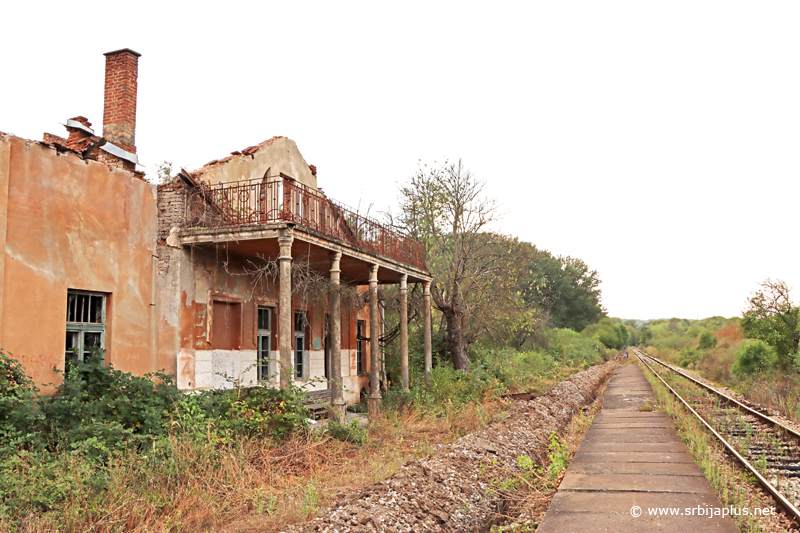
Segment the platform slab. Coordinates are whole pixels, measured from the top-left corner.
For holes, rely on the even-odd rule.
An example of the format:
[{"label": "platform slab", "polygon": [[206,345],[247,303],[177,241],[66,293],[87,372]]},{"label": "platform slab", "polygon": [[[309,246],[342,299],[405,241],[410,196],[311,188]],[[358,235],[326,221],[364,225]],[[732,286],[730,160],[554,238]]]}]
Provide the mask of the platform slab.
[{"label": "platform slab", "polygon": [[[602,411],[594,419],[536,533],[653,532],[669,532],[698,531],[721,533],[732,533],[740,531],[731,517],[709,516],[708,508],[717,509],[717,515],[723,508],[709,483],[681,440],[671,419],[666,413],[640,410],[645,403],[652,406],[656,397],[641,368],[633,365],[625,365],[617,368],[604,394]],[[641,509],[641,516],[635,516],[632,512],[634,505]]]}]

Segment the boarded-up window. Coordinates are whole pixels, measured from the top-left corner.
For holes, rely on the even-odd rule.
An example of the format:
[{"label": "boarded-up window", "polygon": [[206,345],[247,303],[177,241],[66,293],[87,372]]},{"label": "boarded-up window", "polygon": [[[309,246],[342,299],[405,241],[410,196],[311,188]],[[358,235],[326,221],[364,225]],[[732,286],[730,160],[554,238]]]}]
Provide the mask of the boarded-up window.
[{"label": "boarded-up window", "polygon": [[212,307],[212,331],[211,342],[212,348],[217,349],[237,350],[241,348],[242,312],[242,306],[241,302],[234,302],[214,300]]}]

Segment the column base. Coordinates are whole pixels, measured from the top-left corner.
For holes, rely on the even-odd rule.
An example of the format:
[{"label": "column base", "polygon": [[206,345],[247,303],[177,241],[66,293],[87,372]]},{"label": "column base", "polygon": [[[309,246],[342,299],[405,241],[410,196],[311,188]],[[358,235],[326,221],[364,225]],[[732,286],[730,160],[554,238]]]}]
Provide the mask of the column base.
[{"label": "column base", "polygon": [[334,401],[331,405],[329,412],[329,416],[332,421],[339,423],[343,423],[345,419],[346,413],[346,403],[343,401]]},{"label": "column base", "polygon": [[382,398],[379,391],[375,393],[370,395],[368,399],[368,419],[370,423],[377,421],[381,414]]}]

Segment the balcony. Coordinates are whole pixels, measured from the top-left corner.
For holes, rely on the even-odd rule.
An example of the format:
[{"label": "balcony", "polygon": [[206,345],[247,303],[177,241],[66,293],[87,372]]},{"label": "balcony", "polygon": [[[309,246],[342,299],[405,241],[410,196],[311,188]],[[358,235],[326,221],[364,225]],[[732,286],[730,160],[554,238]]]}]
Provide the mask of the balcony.
[{"label": "balcony", "polygon": [[278,176],[268,176],[263,179],[214,184],[199,183],[190,201],[188,227],[200,227],[217,229],[285,222],[290,222],[330,237],[346,242],[355,247],[425,270],[425,251],[420,242],[402,235],[382,224],[326,197],[321,193],[298,182],[289,176],[282,173]]}]

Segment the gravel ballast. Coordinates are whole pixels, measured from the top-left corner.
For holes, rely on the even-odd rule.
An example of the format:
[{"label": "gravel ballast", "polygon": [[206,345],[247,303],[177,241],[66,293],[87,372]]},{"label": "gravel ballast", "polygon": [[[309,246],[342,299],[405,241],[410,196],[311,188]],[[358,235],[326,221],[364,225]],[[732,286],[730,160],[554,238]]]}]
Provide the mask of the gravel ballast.
[{"label": "gravel ballast", "polygon": [[585,370],[554,386],[546,393],[534,399],[519,403],[511,408],[506,419],[459,439],[451,444],[439,446],[431,456],[406,464],[386,480],[363,488],[358,494],[336,504],[324,514],[309,522],[288,527],[286,533],[315,532],[362,532],[479,531],[491,519],[498,497],[497,487],[504,481],[524,473],[517,465],[517,458],[527,456],[538,465],[546,465],[550,433],[559,433],[569,424],[574,413],[595,400],[596,396],[613,372],[617,363],[612,361]]}]

